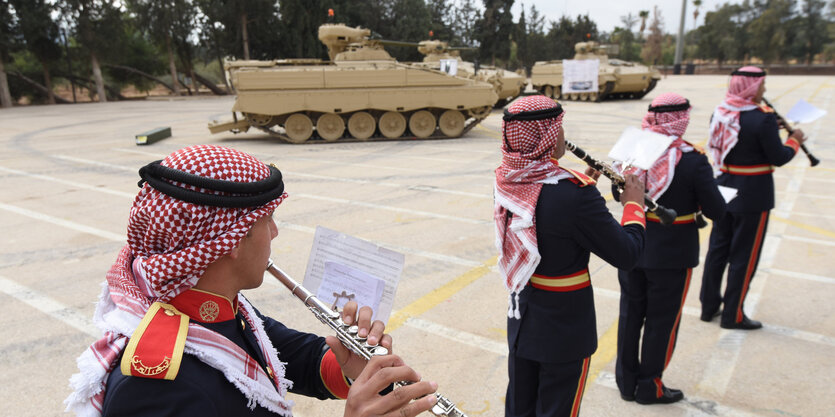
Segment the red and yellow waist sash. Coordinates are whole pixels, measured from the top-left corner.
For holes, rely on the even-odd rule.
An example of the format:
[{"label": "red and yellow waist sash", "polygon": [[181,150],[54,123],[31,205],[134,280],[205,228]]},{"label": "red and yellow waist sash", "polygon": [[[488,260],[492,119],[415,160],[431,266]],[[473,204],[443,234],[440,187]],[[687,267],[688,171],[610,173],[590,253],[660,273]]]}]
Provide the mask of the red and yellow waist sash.
[{"label": "red and yellow waist sash", "polygon": [[530,284],[535,288],[548,291],[557,292],[568,292],[578,290],[590,286],[590,276],[587,268],[572,274],[560,276],[547,276],[538,274],[534,274],[530,279]]}]

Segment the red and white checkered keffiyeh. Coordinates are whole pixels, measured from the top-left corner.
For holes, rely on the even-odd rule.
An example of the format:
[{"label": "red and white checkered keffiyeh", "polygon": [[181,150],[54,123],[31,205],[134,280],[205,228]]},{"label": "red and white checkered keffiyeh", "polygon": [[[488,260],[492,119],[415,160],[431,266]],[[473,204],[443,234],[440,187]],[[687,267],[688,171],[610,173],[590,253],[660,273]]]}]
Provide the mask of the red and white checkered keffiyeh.
[{"label": "red and white checkered keffiyeh", "polygon": [[[146,183],[135,198],[128,223],[127,243],[108,272],[94,317],[95,324],[104,331],[104,336],[93,344],[77,360],[80,371],[69,380],[74,391],[65,401],[68,411],[74,411],[81,416],[100,416],[109,373],[118,366],[118,360],[130,337],[153,302],[167,302],[195,285],[207,266],[234,249],[259,217],[269,216],[285,197],[286,193],[260,207],[240,208],[218,208],[183,202],[160,192]],[[189,323],[185,351],[222,372],[249,400],[249,407],[259,405],[281,415],[291,416],[292,402],[284,398],[292,383],[284,378],[284,367],[264,330],[262,322],[246,299],[238,294],[238,307],[255,333],[269,366],[274,370],[274,382],[245,351],[226,338],[197,324]],[[229,148],[206,145],[198,145],[176,151],[162,161],[164,166],[208,178],[247,183],[269,178],[270,170],[266,165],[249,155]],[[204,192],[194,187],[176,183],[181,186]]]},{"label": "red and white checkered keffiyeh", "polygon": [[[717,173],[724,163],[724,159],[738,141],[740,112],[753,110],[759,106],[752,100],[766,77],[755,77],[740,75],[733,75],[729,84],[729,88],[724,101],[715,109],[711,121],[707,148],[712,160],[713,170]],[[747,66],[739,69],[739,71],[762,73],[762,69],[752,66]]]},{"label": "red and white checkered keffiyeh", "polygon": [[[651,131],[676,138],[648,171],[633,166],[627,167],[624,173],[621,163],[617,162],[612,166],[622,174],[633,174],[644,180],[649,195],[656,200],[666,191],[673,179],[676,166],[680,160],[683,152],[691,152],[694,148],[688,143],[681,139],[689,124],[691,107],[687,109],[680,111],[658,113],[650,111],[644,116],[642,123],[642,129]],[[655,98],[651,103],[651,107],[683,104],[687,101],[684,97],[674,93],[664,93]]]},{"label": "red and white checkered keffiyeh", "polygon": [[[535,223],[535,211],[538,198],[544,183],[555,183],[572,175],[560,167],[551,158],[562,124],[564,113],[555,118],[540,120],[503,122],[504,139],[502,146],[502,163],[496,170],[496,179],[494,189],[494,217],[496,228],[496,246],[499,251],[498,268],[512,297],[516,293],[515,309],[512,300],[508,316],[519,318],[518,303],[518,294],[525,286],[535,270],[541,258],[538,250]],[[515,101],[507,110],[512,113],[540,110],[556,107],[556,103],[551,99],[541,96],[528,96]]]}]

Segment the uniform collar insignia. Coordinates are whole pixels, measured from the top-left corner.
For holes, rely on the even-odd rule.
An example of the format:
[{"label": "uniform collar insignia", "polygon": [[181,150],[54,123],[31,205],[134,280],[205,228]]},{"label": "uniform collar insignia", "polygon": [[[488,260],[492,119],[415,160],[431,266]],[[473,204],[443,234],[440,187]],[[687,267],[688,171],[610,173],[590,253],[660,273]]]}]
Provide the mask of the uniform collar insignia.
[{"label": "uniform collar insignia", "polygon": [[225,297],[205,291],[192,288],[172,299],[170,303],[193,320],[205,323],[210,323],[226,321],[234,319],[237,311],[237,298],[234,303]]}]

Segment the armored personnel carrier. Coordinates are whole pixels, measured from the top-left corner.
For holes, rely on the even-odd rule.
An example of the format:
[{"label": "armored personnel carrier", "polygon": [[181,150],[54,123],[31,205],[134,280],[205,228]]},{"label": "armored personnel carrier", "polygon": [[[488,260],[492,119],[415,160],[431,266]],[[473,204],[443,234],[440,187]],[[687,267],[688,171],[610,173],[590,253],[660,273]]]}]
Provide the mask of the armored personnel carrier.
[{"label": "armored personnel carrier", "polygon": [[488,115],[497,98],[494,86],[487,82],[448,74],[438,70],[396,62],[383,48],[378,41],[372,40],[368,29],[347,27],[341,24],[326,24],[319,28],[319,39],[327,46],[330,61],[314,59],[295,59],[264,61],[233,61],[224,63],[229,79],[237,92],[232,121],[209,123],[211,133],[227,131],[237,133],[253,127],[292,143],[302,143],[316,136],[328,142],[355,140],[411,138],[450,138],[462,136]]},{"label": "armored personnel carrier", "polygon": [[598,92],[578,93],[562,93],[563,65],[562,60],[536,62],[532,68],[531,81],[533,88],[545,95],[555,99],[593,101],[599,102],[605,99],[641,98],[653,89],[662,76],[657,69],[630,62],[608,58],[609,53],[617,53],[615,48],[611,46],[602,46],[595,42],[580,42],[575,45],[575,60],[599,60],[598,84],[599,88]]},{"label": "armored personnel carrier", "polygon": [[527,81],[522,75],[506,70],[489,66],[481,66],[477,69],[473,63],[462,60],[458,51],[470,48],[450,47],[447,42],[438,40],[426,40],[418,43],[418,51],[425,56],[422,65],[435,69],[441,69],[441,61],[450,59],[457,60],[457,75],[488,82],[496,86],[498,97],[495,107],[501,107],[520,95]]}]

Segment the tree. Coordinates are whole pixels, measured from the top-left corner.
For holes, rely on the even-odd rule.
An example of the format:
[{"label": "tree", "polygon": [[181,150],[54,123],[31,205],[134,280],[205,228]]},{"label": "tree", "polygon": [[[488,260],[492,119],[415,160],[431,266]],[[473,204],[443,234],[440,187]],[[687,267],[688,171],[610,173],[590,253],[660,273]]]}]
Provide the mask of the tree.
[{"label": "tree", "polygon": [[640,38],[643,38],[643,35],[646,28],[646,20],[648,19],[649,15],[649,11],[645,10],[641,10],[639,13],[639,17],[641,21],[640,31]]},{"label": "tree", "polygon": [[697,47],[699,55],[705,58],[716,59],[719,67],[727,60],[740,60],[744,58],[746,51],[745,45],[748,35],[745,29],[745,21],[744,16],[747,10],[740,6],[726,3],[714,11],[706,12],[704,23],[699,29],[699,42]]},{"label": "tree", "polygon": [[767,65],[776,60],[781,60],[786,54],[787,50],[786,46],[791,45],[788,39],[787,24],[793,17],[793,4],[791,0],[773,0],[764,4],[754,4],[754,6],[763,9],[759,17],[752,20],[748,28],[751,36],[748,40],[747,45],[753,55],[758,57]]},{"label": "tree", "polygon": [[454,12],[453,32],[461,44],[468,46],[474,46],[477,40],[475,34],[477,25],[479,18],[479,12],[473,0],[460,0]]},{"label": "tree", "polygon": [[435,38],[447,41],[453,41],[453,35],[452,24],[454,20],[454,11],[450,4],[450,0],[428,0],[426,3],[429,13],[430,19],[430,28]]},{"label": "tree", "polygon": [[827,6],[823,0],[804,0],[801,10],[800,22],[799,29],[797,33],[799,42],[807,65],[811,65],[815,55],[823,51],[824,46],[828,40],[827,25],[828,22],[824,19],[823,9]]},{"label": "tree", "polygon": [[700,11],[699,9],[702,4],[702,0],[693,0],[694,9],[693,13],[694,19],[694,29],[696,26],[696,24]]},{"label": "tree", "polygon": [[106,102],[107,98],[104,80],[101,69],[100,59],[119,47],[119,39],[122,33],[122,23],[121,14],[114,0],[60,0],[59,5],[65,17],[73,25],[76,38],[89,56],[95,87],[95,92],[100,102]]},{"label": "tree", "polygon": [[16,38],[15,34],[17,30],[12,7],[8,0],[0,0],[0,107],[11,107],[13,104],[5,68],[5,62],[9,61],[11,52],[16,48]]},{"label": "tree", "polygon": [[478,22],[476,31],[478,39],[480,43],[480,53],[482,58],[491,60],[492,65],[496,65],[496,59],[505,61],[509,58],[510,50],[510,39],[512,35],[514,25],[511,10],[514,0],[484,0],[484,11],[482,17]]},{"label": "tree", "polygon": [[662,50],[664,38],[663,25],[661,17],[661,12],[656,5],[653,10],[653,18],[650,24],[650,33],[645,42],[642,49],[641,56],[644,62],[655,65],[662,60]]},{"label": "tree", "polygon": [[179,95],[180,90],[175,59],[175,43],[182,41],[174,38],[174,24],[182,18],[176,14],[177,10],[182,9],[181,3],[185,3],[185,0],[128,0],[127,4],[129,8],[135,15],[140,28],[144,28],[147,34],[159,44],[163,46],[167,53],[169,69],[172,80],[172,86],[175,94]]},{"label": "tree", "polygon": [[47,93],[47,99],[50,104],[55,104],[55,100],[50,73],[50,67],[61,58],[62,53],[57,41],[59,36],[57,23],[52,20],[53,7],[42,0],[12,0],[11,2],[15,9],[18,20],[19,28],[25,42],[26,47],[41,64],[45,86]]}]

